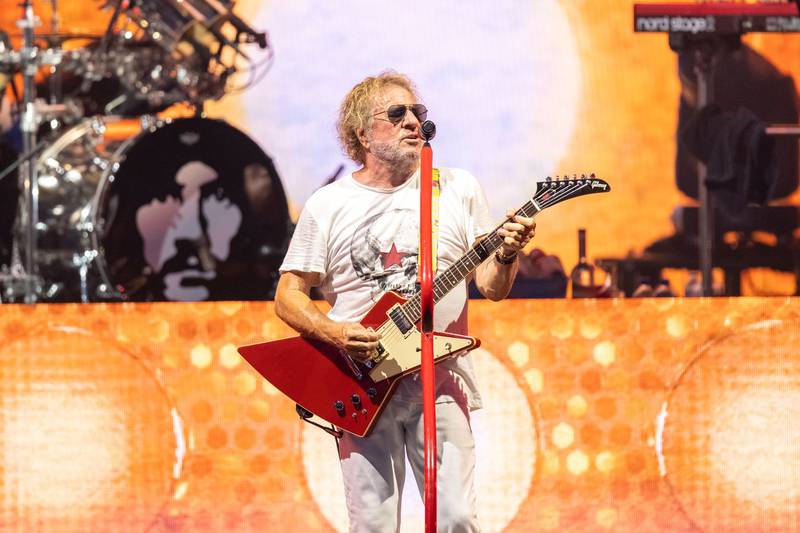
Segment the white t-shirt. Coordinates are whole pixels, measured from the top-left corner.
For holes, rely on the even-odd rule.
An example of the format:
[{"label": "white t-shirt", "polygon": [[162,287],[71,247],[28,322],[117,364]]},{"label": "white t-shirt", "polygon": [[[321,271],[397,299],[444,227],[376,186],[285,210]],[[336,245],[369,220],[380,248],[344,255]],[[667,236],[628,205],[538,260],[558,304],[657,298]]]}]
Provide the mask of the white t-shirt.
[{"label": "white t-shirt", "polygon": [[[321,292],[331,306],[329,318],[336,321],[359,321],[372,307],[384,292],[391,290],[410,298],[416,291],[419,232],[419,172],[394,189],[377,189],[360,184],[350,174],[316,191],[305,204],[280,271],[318,272],[322,275]],[[476,179],[465,170],[442,168],[440,174],[439,217],[437,251],[437,272],[442,272],[466,253],[478,237],[493,230],[495,226],[490,219],[486,199]],[[467,334],[467,282],[461,282],[434,306],[434,330]],[[481,404],[470,359],[465,355],[437,363],[437,368],[448,368],[464,381],[470,408],[479,408]]]}]

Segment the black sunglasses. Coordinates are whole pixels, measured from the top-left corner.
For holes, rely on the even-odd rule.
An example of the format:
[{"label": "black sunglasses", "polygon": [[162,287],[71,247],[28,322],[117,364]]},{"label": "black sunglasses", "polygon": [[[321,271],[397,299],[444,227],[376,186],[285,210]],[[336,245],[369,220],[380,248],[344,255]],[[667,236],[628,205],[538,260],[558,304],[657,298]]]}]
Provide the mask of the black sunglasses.
[{"label": "black sunglasses", "polygon": [[396,104],[388,107],[386,111],[382,111],[372,116],[376,116],[385,112],[389,121],[393,124],[397,124],[402,121],[405,116],[407,111],[410,110],[419,121],[422,122],[426,120],[428,109],[422,104]]}]

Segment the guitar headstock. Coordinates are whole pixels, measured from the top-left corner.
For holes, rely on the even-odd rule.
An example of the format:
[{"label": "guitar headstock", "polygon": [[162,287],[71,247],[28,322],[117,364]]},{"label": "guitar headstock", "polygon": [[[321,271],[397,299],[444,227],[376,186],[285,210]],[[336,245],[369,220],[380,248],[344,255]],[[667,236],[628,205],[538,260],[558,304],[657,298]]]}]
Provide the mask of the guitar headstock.
[{"label": "guitar headstock", "polygon": [[572,198],[590,194],[610,192],[610,185],[604,180],[599,178],[593,173],[588,175],[583,174],[579,177],[575,174],[571,178],[566,176],[563,179],[547,177],[545,181],[541,181],[537,182],[537,188],[533,198],[534,203],[538,206],[540,210]]}]

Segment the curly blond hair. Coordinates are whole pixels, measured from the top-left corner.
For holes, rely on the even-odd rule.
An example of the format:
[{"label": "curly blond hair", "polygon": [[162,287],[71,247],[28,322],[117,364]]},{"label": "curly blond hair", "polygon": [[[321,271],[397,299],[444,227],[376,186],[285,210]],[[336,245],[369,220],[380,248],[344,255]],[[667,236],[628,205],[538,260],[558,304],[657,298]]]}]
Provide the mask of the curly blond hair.
[{"label": "curly blond hair", "polygon": [[340,107],[336,127],[339,141],[345,153],[354,161],[360,164],[364,164],[365,160],[364,148],[358,137],[358,130],[365,129],[371,124],[373,107],[376,95],[386,87],[393,85],[407,90],[418,100],[418,94],[416,88],[412,81],[405,75],[391,70],[387,70],[375,76],[368,77],[353,87],[344,99]]}]

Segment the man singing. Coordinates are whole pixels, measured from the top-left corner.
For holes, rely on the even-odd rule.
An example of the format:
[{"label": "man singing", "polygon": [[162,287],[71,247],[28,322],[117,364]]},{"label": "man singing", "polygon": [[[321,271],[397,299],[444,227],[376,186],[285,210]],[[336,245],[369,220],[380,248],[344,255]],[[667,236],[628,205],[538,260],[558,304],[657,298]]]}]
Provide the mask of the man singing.
[{"label": "man singing", "polygon": [[[422,142],[418,128],[428,113],[411,81],[402,74],[387,72],[363,80],[348,93],[341,105],[337,127],[342,148],[362,168],[315,192],[304,206],[283,265],[275,299],[278,316],[305,337],[320,340],[347,351],[354,358],[365,361],[378,355],[379,334],[358,324],[384,291],[391,290],[409,297],[416,291],[419,232],[419,167]],[[339,447],[351,532],[398,532],[406,455],[422,493],[424,476],[423,413],[421,381],[416,373],[403,377],[368,437],[361,438],[345,433]],[[439,532],[479,532],[474,487],[475,453],[468,412],[482,405],[469,355],[462,355],[437,363],[435,375],[437,451],[437,521]],[[441,272],[463,256],[474,242],[494,229],[483,192],[475,178],[465,170],[440,168],[438,183],[438,204],[435,268]],[[500,250],[475,270],[475,283],[482,294],[495,302],[506,297],[517,273],[517,254],[535,234],[533,219],[515,215],[512,209],[498,234],[504,238]],[[434,329],[467,334],[467,287],[464,281],[435,304]],[[332,307],[327,316],[318,310],[308,295],[317,286]]]}]

